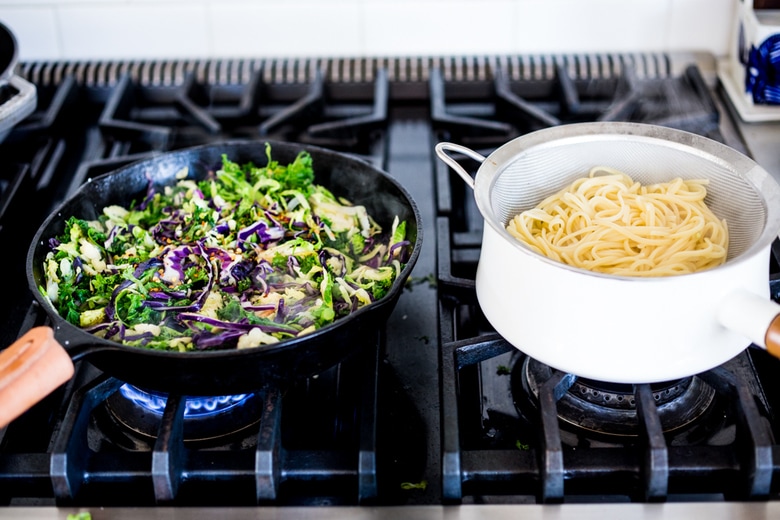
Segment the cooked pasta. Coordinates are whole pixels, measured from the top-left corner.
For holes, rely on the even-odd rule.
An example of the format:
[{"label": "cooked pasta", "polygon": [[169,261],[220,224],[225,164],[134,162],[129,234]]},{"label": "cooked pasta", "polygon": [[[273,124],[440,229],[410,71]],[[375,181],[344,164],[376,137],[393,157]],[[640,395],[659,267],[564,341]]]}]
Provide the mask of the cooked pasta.
[{"label": "cooked pasta", "polygon": [[604,273],[626,276],[666,276],[695,272],[715,267],[725,262],[729,239],[726,221],[718,219],[705,203],[707,179],[685,180],[677,178],[668,182],[644,185],[631,179],[627,174],[609,167],[600,166],[592,169],[587,176],[576,180],[568,187],[540,202],[536,207],[514,216],[507,225],[508,232],[541,254],[569,265]]}]

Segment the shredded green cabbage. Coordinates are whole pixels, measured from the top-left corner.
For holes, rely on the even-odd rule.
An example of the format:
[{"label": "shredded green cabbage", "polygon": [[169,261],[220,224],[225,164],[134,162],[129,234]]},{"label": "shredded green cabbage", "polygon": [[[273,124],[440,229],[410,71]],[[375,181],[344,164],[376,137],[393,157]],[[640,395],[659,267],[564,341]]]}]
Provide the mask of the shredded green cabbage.
[{"label": "shredded green cabbage", "polygon": [[149,193],[144,200],[129,207],[108,206],[96,221],[67,218],[64,233],[50,241],[52,248],[44,260],[45,285],[39,288],[63,317],[71,323],[104,338],[139,347],[179,351],[253,347],[303,335],[327,325],[385,296],[410,255],[411,244],[406,238],[406,223],[396,218],[389,232],[384,232],[363,207],[336,197],[324,187],[315,183],[311,155],[304,150],[287,166],[272,160],[270,146],[266,144],[267,166],[239,165],[223,155],[221,168],[200,182],[187,178],[187,171],[178,172],[176,184]]}]

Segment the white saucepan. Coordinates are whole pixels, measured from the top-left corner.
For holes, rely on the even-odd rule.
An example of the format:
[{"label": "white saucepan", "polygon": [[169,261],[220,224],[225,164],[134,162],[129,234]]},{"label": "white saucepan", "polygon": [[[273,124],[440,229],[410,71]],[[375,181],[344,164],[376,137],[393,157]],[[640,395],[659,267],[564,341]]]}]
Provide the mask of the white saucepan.
[{"label": "white saucepan", "polygon": [[[631,383],[660,382],[690,376],[723,364],[753,343],[780,357],[780,307],[769,298],[769,250],[780,229],[780,187],[767,171],[743,154],[716,141],[687,132],[647,124],[602,122],[565,125],[533,132],[510,141],[486,157],[466,147],[450,143],[437,143],[436,152],[472,189],[485,224],[475,284],[479,304],[492,326],[511,344],[528,355],[552,367],[584,377],[608,382]],[[617,168],[643,184],[667,181],[675,177],[709,179],[707,204],[719,218],[727,220],[730,237],[728,261],[719,267],[690,274],[652,278],[611,276],[569,266],[538,254],[510,235],[504,227],[514,215],[535,205],[600,164]],[[454,157],[459,153],[481,163],[473,179]]]}]

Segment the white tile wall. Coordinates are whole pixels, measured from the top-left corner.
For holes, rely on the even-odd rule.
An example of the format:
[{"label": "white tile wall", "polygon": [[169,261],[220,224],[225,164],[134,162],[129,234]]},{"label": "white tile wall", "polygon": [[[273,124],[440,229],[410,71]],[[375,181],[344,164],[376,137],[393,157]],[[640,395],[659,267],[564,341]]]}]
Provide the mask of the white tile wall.
[{"label": "white tile wall", "polygon": [[704,50],[719,56],[727,54],[737,0],[227,0],[0,0],[0,21],[9,26],[18,39],[20,60],[203,57],[446,55],[477,54]]},{"label": "white tile wall", "polygon": [[210,40],[210,47],[205,53],[210,56],[281,56],[346,55],[358,53],[363,44],[361,31],[357,30],[362,22],[360,12],[361,2],[357,0],[306,0],[280,1],[257,0],[252,2],[241,1],[205,2],[209,12],[208,19],[209,25],[206,31]]}]

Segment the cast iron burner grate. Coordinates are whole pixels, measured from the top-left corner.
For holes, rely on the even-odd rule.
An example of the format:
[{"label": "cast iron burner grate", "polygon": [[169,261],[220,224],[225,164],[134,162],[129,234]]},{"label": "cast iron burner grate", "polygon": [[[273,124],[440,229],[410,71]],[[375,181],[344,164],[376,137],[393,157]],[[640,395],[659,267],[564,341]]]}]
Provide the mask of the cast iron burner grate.
[{"label": "cast iron burner grate", "polygon": [[[105,400],[125,384],[80,361],[75,378],[0,432],[0,504],[8,506],[133,506],[395,504],[522,502],[661,500],[686,493],[701,497],[776,498],[780,471],[768,421],[777,423],[767,402],[777,402],[776,361],[745,356],[695,382],[711,389],[713,402],[691,422],[698,427],[667,428],[654,411],[655,394],[686,389],[693,381],[671,388],[630,388],[637,427],[629,435],[598,437],[557,420],[557,400],[584,382],[555,370],[538,378],[539,395],[522,407],[514,395],[513,373],[527,361],[492,330],[475,301],[474,275],[480,251],[482,220],[464,183],[433,155],[433,146],[442,139],[471,144],[487,154],[508,139],[533,129],[591,118],[630,118],[682,126],[719,139],[717,110],[713,111],[689,56],[599,54],[578,56],[500,56],[327,59],[268,59],[23,63],[20,72],[38,88],[38,108],[0,143],[0,243],[26,246],[43,218],[79,184],[119,166],[185,146],[236,137],[293,141],[321,145],[356,156],[392,174],[412,193],[423,216],[425,242],[417,266],[386,331],[380,329],[360,357],[287,389],[266,388],[252,395],[259,412],[241,427],[184,439],[186,396],[167,396],[162,413],[140,432],[126,425],[107,409]],[[44,320],[27,289],[23,256],[8,254],[1,305],[0,344],[5,345]],[[780,268],[773,258],[770,286],[776,299],[780,293]],[[692,122],[674,122],[680,106],[694,108]],[[716,426],[708,419],[724,411]]]},{"label": "cast iron burner grate", "polygon": [[[386,345],[384,329],[366,337],[366,349],[314,378],[293,382],[286,388],[267,387],[246,398],[250,402],[213,417],[192,417],[188,396],[166,395],[159,411],[139,410],[120,394],[124,383],[96,370],[86,360],[78,363],[75,378],[0,432],[0,503],[117,506],[294,504],[298,505],[365,504],[377,500],[379,358]],[[383,168],[387,155],[388,80],[382,69],[354,97],[339,98],[316,69],[310,82],[277,89],[263,81],[260,73],[252,73],[246,83],[227,85],[198,80],[190,73],[178,84],[149,84],[122,73],[107,85],[90,88],[66,74],[53,84],[39,83],[37,112],[16,127],[2,144],[4,162],[16,173],[0,182],[0,233],[3,243],[28,244],[36,228],[60,201],[89,179],[129,163],[186,146],[210,143],[225,139],[266,139],[328,145]],[[3,344],[10,344],[23,330],[48,322],[29,296],[23,260],[9,266],[7,291],[19,298],[3,298],[2,310],[10,325],[2,329]],[[390,466],[403,459],[386,441],[385,448]],[[389,407],[402,423],[413,425],[393,405]]]},{"label": "cast iron burner grate", "polygon": [[[574,432],[568,442],[572,446],[579,446],[584,438],[588,444],[614,442],[618,443],[629,438],[633,441],[639,435],[640,429],[637,416],[637,402],[633,385],[617,384],[577,378],[568,391],[557,400],[557,414],[560,420],[562,431],[569,429]],[[662,430],[667,437],[682,431],[689,439],[701,434],[695,426],[703,424],[710,430],[723,428],[720,419],[725,415],[720,406],[714,406],[716,391],[697,377],[690,377],[679,380],[651,384],[650,388]],[[521,363],[513,363],[510,379],[511,391],[519,413],[538,413],[543,395],[542,388],[552,376],[552,370],[548,366],[525,356]],[[708,423],[705,418],[705,414],[711,417]],[[674,442],[683,442],[680,438]]]},{"label": "cast iron burner grate", "polygon": [[[591,501],[662,501],[682,497],[694,500],[729,499],[766,499],[778,491],[771,478],[777,471],[770,411],[751,356],[746,352],[718,368],[683,380],[636,385],[617,385],[587,380],[548,367],[516,350],[495,332],[479,309],[473,284],[479,259],[483,222],[469,189],[444,163],[436,165],[438,216],[436,226],[440,323],[442,410],[442,485],[444,501],[455,503],[545,503]],[[723,141],[718,129],[718,111],[695,66],[687,68],[680,77],[639,78],[631,67],[625,67],[622,75],[605,80],[572,79],[560,65],[549,80],[508,86],[502,74],[494,76],[494,104],[473,105],[451,96],[434,71],[430,85],[433,120],[441,139],[476,146],[485,157],[508,139],[536,129],[577,121],[622,120],[653,123],[680,128]],[[464,158],[464,169],[474,171],[477,165]]]},{"label": "cast iron burner grate", "polygon": [[[296,505],[352,505],[369,503],[377,498],[377,400],[378,354],[381,342],[378,337],[375,348],[368,348],[313,379],[296,382],[286,388],[268,387],[239,399],[212,399],[228,405],[221,412],[197,415],[192,398],[172,394],[157,402],[163,409],[123,415],[124,408],[135,406],[122,393],[127,384],[98,371],[86,362],[79,362],[74,380],[0,433],[0,442],[4,447],[2,468],[16,467],[14,474],[2,474],[2,493],[17,497],[50,497],[58,505],[146,506],[159,505],[181,505],[200,506],[277,504]],[[50,455],[33,457],[41,449]],[[51,410],[60,410],[56,415],[45,417]],[[123,493],[110,492],[120,486]]]},{"label": "cast iron burner grate", "polygon": [[[523,355],[492,330],[479,310],[475,296],[461,286],[440,293],[441,378],[442,396],[442,472],[444,500],[455,502],[552,502],[602,500],[660,501],[682,496],[705,501],[716,495],[728,499],[765,499],[776,492],[771,479],[777,468],[772,455],[776,447],[770,423],[771,414],[750,355],[746,351],[717,369],[678,382],[623,386],[578,379],[576,375],[559,372]],[[623,397],[623,403],[605,408],[592,402],[607,389],[611,398]],[[440,280],[453,278],[440,265]]]},{"label": "cast iron burner grate", "polygon": [[556,63],[551,79],[512,83],[504,69],[496,69],[492,84],[493,107],[449,97],[441,69],[432,68],[430,79],[431,118],[436,128],[448,134],[450,139],[469,146],[497,146],[519,135],[543,128],[570,123],[594,121],[632,121],[671,127],[715,138],[718,133],[719,113],[697,66],[688,67],[681,76],[639,77],[634,64],[626,64],[615,78],[578,78],[562,63]]}]

